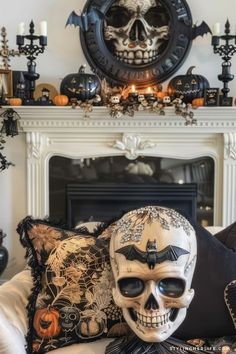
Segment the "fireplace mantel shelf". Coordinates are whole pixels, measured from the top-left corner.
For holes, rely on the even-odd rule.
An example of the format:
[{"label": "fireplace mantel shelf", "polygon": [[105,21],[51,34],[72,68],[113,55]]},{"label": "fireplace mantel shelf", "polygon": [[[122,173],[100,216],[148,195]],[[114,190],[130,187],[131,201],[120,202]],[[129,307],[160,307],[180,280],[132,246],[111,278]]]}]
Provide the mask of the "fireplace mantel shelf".
[{"label": "fireplace mantel shelf", "polygon": [[[105,156],[125,156],[131,160],[141,156],[166,157],[176,159],[191,159],[204,156],[209,156],[214,160],[215,166],[214,195],[214,224],[226,226],[236,220],[236,107],[201,107],[194,110],[194,116],[197,120],[197,126],[186,126],[184,118],[176,115],[173,107],[166,107],[164,116],[145,111],[135,112],[134,117],[124,116],[120,119],[111,118],[107,107],[93,107],[93,111],[86,118],[83,110],[79,108],[47,106],[15,106],[11,107],[18,113],[21,119],[19,121],[21,133],[26,135],[27,157],[27,192],[28,214],[37,217],[43,217],[49,214],[49,160],[54,155],[67,157],[76,159],[93,158]],[[6,106],[0,109],[0,113],[5,109],[10,107]]]},{"label": "fireplace mantel shelf", "polygon": [[197,120],[197,126],[190,126],[186,127],[184,118],[175,114],[173,106],[165,108],[165,115],[161,116],[157,114],[146,111],[135,112],[134,117],[124,116],[120,119],[110,117],[108,108],[104,107],[93,107],[93,111],[86,118],[83,110],[77,107],[73,109],[70,107],[40,106],[20,106],[18,107],[12,107],[21,116],[20,125],[23,132],[36,131],[44,132],[49,131],[59,132],[62,128],[69,131],[84,128],[106,128],[106,130],[112,129],[116,130],[122,128],[126,130],[130,128],[143,128],[148,129],[159,128],[163,131],[167,130],[169,131],[174,130],[190,132],[194,131],[209,132],[221,132],[236,131],[236,107],[201,107],[193,110],[194,116]]}]

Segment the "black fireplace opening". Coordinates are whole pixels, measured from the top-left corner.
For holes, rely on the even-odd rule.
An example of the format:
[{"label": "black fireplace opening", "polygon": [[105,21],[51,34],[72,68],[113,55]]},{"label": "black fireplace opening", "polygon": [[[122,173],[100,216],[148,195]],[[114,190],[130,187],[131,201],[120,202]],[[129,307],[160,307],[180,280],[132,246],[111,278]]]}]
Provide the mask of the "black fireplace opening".
[{"label": "black fireplace opening", "polygon": [[122,156],[79,159],[72,159],[55,155],[49,161],[49,199],[50,217],[65,223],[70,227],[74,227],[79,224],[86,221],[107,221],[120,216],[125,212],[137,208],[149,205],[157,205],[169,207],[182,211],[187,215],[205,226],[213,224],[214,200],[214,161],[208,157],[204,157],[188,160],[182,160],[154,157],[140,157],[133,162]]},{"label": "black fireplace opening", "polygon": [[119,184],[113,183],[107,184],[101,183],[99,184],[69,184],[67,187],[67,221],[70,227],[74,227],[84,221],[103,221],[107,222],[120,216],[125,212],[141,207],[152,205],[158,205],[178,209],[196,221],[197,189],[197,184],[125,184],[123,183]]}]

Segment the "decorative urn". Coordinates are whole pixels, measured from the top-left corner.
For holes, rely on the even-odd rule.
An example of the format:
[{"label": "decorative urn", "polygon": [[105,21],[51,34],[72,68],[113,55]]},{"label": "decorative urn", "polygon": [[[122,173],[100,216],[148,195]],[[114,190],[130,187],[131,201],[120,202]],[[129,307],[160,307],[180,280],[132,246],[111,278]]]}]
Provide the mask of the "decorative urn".
[{"label": "decorative urn", "polygon": [[8,262],[8,253],[7,249],[2,245],[3,238],[7,235],[3,233],[2,229],[0,229],[0,275],[2,274],[6,267]]},{"label": "decorative urn", "polygon": [[98,94],[100,94],[101,86],[100,80],[95,74],[85,73],[85,69],[86,65],[82,65],[79,69],[78,73],[73,73],[66,76],[61,82],[60,91],[62,95],[66,95],[69,99],[74,98],[83,101],[94,98]]}]

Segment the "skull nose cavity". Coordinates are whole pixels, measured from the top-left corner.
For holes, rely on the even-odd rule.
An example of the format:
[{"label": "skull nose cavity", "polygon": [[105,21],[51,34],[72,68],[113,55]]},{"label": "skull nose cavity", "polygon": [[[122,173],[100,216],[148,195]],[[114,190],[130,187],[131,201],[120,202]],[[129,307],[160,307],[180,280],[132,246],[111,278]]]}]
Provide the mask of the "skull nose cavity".
[{"label": "skull nose cavity", "polygon": [[158,303],[153,294],[150,294],[150,295],[144,307],[147,310],[155,310],[159,309],[159,307]]},{"label": "skull nose cavity", "polygon": [[146,40],[147,38],[147,36],[144,25],[143,24],[140,20],[135,20],[131,28],[129,35],[130,40],[132,41],[136,41],[141,42]]}]

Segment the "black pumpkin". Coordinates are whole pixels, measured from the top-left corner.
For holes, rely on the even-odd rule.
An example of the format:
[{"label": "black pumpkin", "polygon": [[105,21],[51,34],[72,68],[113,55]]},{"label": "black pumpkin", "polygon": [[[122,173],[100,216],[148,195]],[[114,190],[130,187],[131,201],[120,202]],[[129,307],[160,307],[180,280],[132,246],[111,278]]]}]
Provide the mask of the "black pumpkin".
[{"label": "black pumpkin", "polygon": [[200,75],[196,75],[192,74],[192,70],[196,67],[195,66],[191,66],[187,71],[188,72],[184,75],[179,75],[172,78],[168,85],[167,89],[168,95],[172,97],[172,98],[176,98],[182,96],[183,96],[183,101],[186,103],[191,103],[193,99],[198,98],[204,97],[204,90],[209,87],[209,83],[208,81],[204,76]]},{"label": "black pumpkin", "polygon": [[101,86],[99,78],[94,74],[85,73],[85,65],[82,65],[79,69],[78,73],[73,73],[68,75],[63,79],[61,83],[60,90],[61,94],[68,96],[70,98],[75,98],[79,100],[85,101],[85,100],[94,98],[96,94],[100,94]]}]

